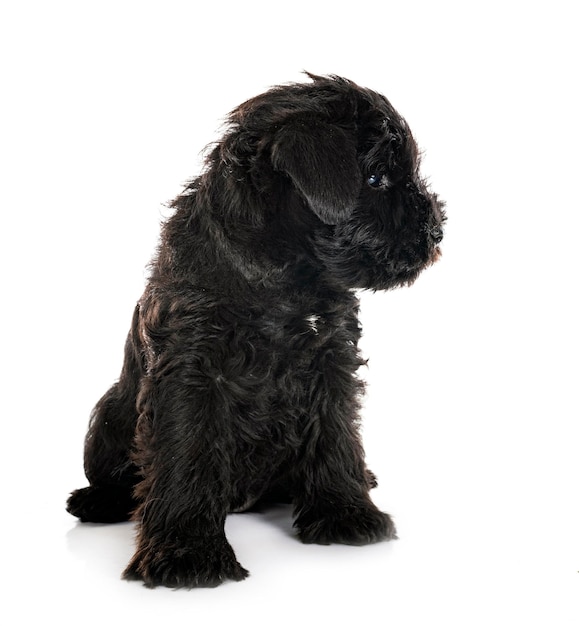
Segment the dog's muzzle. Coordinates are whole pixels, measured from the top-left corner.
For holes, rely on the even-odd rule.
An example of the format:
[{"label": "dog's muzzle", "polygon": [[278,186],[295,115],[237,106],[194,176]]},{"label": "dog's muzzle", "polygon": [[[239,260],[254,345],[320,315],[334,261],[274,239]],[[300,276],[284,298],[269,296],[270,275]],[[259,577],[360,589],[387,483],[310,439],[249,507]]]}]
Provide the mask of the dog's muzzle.
[{"label": "dog's muzzle", "polygon": [[436,245],[440,244],[442,242],[444,235],[442,227],[437,225],[429,229],[429,234],[432,239]]}]

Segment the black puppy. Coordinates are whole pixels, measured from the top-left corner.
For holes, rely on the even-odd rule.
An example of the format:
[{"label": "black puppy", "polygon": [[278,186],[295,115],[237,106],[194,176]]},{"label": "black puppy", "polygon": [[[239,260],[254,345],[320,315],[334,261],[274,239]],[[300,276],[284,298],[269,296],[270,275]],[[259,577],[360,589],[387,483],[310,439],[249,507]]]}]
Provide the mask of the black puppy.
[{"label": "black puppy", "polygon": [[188,587],[217,585],[226,579],[242,580],[249,573],[238,563],[223,531],[226,515],[273,499],[293,502],[297,533],[303,542],[362,544],[396,537],[392,520],[374,506],[368,494],[376,479],[366,467],[358,427],[359,400],[364,386],[355,373],[363,361],[356,346],[361,334],[355,289],[387,289],[409,284],[438,257],[444,219],[442,205],[419,176],[419,154],[407,124],[384,97],[343,78],[309,75],[313,82],[276,87],[232,111],[227,132],[209,153],[205,170],[173,203],[175,213],[165,224],[147,288],[134,313],[120,379],[95,406],[85,445],[85,471],[91,486],[72,493],[67,509],[83,521],[114,522],[132,518],[139,522],[138,549],[123,576],[154,586]]}]

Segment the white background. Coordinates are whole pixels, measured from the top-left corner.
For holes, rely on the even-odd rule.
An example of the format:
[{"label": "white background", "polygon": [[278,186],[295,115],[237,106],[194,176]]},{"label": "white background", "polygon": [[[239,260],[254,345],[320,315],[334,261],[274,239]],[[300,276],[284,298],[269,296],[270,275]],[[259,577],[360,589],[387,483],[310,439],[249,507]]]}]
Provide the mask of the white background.
[{"label": "white background", "polygon": [[[577,328],[577,145],[577,29],[571,1],[367,2],[127,2],[3,2],[0,9],[1,343],[2,348],[1,589],[0,620],[10,624],[153,624],[162,623],[321,624],[570,625],[579,623]],[[337,73],[384,93],[406,118],[425,153],[423,170],[447,203],[448,223],[443,259],[410,289],[362,296],[365,354],[370,358],[363,430],[369,462],[382,482],[373,499],[396,518],[400,541],[361,548],[304,546],[292,537],[290,511],[281,508],[264,515],[230,516],[226,532],[251,578],[212,590],[154,591],[118,578],[132,552],[133,526],[80,526],[63,510],[68,491],[86,484],[82,470],[82,444],[90,409],[119,373],[124,339],[168,202],[199,169],[201,148],[215,138],[224,115],[237,104],[274,84],[302,79],[301,71]]]}]

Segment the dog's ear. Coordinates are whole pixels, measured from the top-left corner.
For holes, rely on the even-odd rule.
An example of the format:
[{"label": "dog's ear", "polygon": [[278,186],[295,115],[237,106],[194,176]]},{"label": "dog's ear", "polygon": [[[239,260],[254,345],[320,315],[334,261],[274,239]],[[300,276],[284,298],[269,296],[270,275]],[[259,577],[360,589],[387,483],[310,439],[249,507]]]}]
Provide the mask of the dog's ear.
[{"label": "dog's ear", "polygon": [[303,195],[316,215],[327,224],[337,224],[347,219],[352,212],[360,192],[361,174],[357,161],[356,146],[352,137],[342,129],[324,122],[311,120],[292,121],[285,125],[277,132],[272,149],[272,160],[274,168],[283,172],[290,177],[295,186]]}]

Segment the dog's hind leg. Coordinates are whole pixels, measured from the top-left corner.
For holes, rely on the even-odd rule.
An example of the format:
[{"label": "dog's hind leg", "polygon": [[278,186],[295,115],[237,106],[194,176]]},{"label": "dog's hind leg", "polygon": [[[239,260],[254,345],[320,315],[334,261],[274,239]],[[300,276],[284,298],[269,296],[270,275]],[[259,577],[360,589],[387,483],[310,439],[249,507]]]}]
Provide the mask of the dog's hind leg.
[{"label": "dog's hind leg", "polygon": [[134,312],[132,325],[126,342],[123,368],[119,380],[105,394],[99,401],[93,410],[85,442],[84,459],[85,473],[91,486],[73,492],[67,501],[67,510],[84,522],[117,522],[127,520],[136,505],[133,495],[133,489],[137,481],[136,469],[130,458],[137,418],[136,398],[141,377],[144,369],[142,348],[137,329],[139,314],[138,305]]}]

